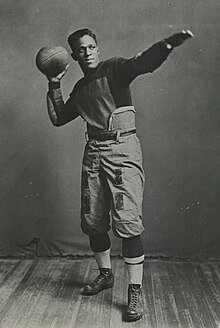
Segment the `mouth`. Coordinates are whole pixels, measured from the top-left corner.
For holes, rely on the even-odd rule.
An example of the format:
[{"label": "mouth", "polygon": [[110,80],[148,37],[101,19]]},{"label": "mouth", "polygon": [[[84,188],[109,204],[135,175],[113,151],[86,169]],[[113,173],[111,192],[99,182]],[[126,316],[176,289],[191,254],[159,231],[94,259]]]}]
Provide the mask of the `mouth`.
[{"label": "mouth", "polygon": [[90,63],[94,61],[94,59],[92,58],[87,59],[85,61],[86,63]]}]

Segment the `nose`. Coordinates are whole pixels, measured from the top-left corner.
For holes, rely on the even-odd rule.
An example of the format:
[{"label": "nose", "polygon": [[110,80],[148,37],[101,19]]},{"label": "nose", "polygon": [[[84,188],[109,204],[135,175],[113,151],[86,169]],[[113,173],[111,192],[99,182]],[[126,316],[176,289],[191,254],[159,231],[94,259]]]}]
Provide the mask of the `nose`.
[{"label": "nose", "polygon": [[87,57],[91,55],[91,51],[89,47],[86,47],[85,50],[85,56]]}]

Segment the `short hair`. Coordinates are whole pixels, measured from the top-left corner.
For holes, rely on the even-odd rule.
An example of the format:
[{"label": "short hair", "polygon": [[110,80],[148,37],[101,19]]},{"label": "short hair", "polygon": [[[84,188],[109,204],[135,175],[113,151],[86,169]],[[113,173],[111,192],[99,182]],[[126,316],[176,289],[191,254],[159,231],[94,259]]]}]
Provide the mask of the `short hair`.
[{"label": "short hair", "polygon": [[68,42],[73,52],[75,49],[75,47],[77,40],[85,35],[88,35],[94,39],[97,45],[97,38],[95,34],[90,30],[87,28],[82,28],[84,29],[80,29],[74,32],[70,35],[69,34],[68,41]]}]

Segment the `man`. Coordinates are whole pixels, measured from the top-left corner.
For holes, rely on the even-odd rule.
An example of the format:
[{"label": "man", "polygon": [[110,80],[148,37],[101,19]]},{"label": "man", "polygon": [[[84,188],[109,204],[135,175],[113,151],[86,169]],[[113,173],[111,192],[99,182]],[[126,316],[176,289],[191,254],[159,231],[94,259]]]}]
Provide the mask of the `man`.
[{"label": "man", "polygon": [[114,234],[122,240],[122,254],[127,267],[129,281],[128,292],[128,301],[126,316],[126,321],[135,321],[141,318],[144,312],[141,297],[143,272],[144,252],[141,235],[144,229],[142,221],[142,201],[144,185],[144,173],[142,163],[142,155],[139,140],[136,134],[135,121],[135,110],[133,106],[129,87],[132,81],[139,75],[154,71],[164,62],[173,49],[181,44],[188,38],[193,36],[190,31],[183,31],[155,44],[150,48],[129,59],[121,58],[113,58],[101,62],[99,56],[100,52],[95,34],[86,28],[75,32],[69,36],[68,41],[72,51],[72,58],[77,61],[85,76],[77,82],[68,100],[64,103],[60,87],[60,82],[67,69],[56,77],[48,77],[49,83],[49,90],[47,96],[48,111],[52,122],[55,126],[61,126],[73,120],[80,115],[87,122],[87,138],[82,167],[81,200],[81,226],[84,233],[88,235],[91,247],[100,272],[97,278],[83,289],[83,295],[94,295],[103,290],[113,286],[114,280],[111,268],[110,253],[111,244],[108,233],[110,229],[110,214]]}]

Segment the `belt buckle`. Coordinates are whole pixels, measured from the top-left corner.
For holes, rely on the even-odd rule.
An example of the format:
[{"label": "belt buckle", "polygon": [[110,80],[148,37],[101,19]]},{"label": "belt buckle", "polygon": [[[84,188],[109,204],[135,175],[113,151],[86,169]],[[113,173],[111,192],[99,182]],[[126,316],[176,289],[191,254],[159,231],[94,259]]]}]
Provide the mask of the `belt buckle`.
[{"label": "belt buckle", "polygon": [[87,130],[85,133],[85,139],[87,143],[89,140],[89,136]]},{"label": "belt buckle", "polygon": [[116,143],[119,143],[119,140],[121,133],[119,130],[116,132]]}]

